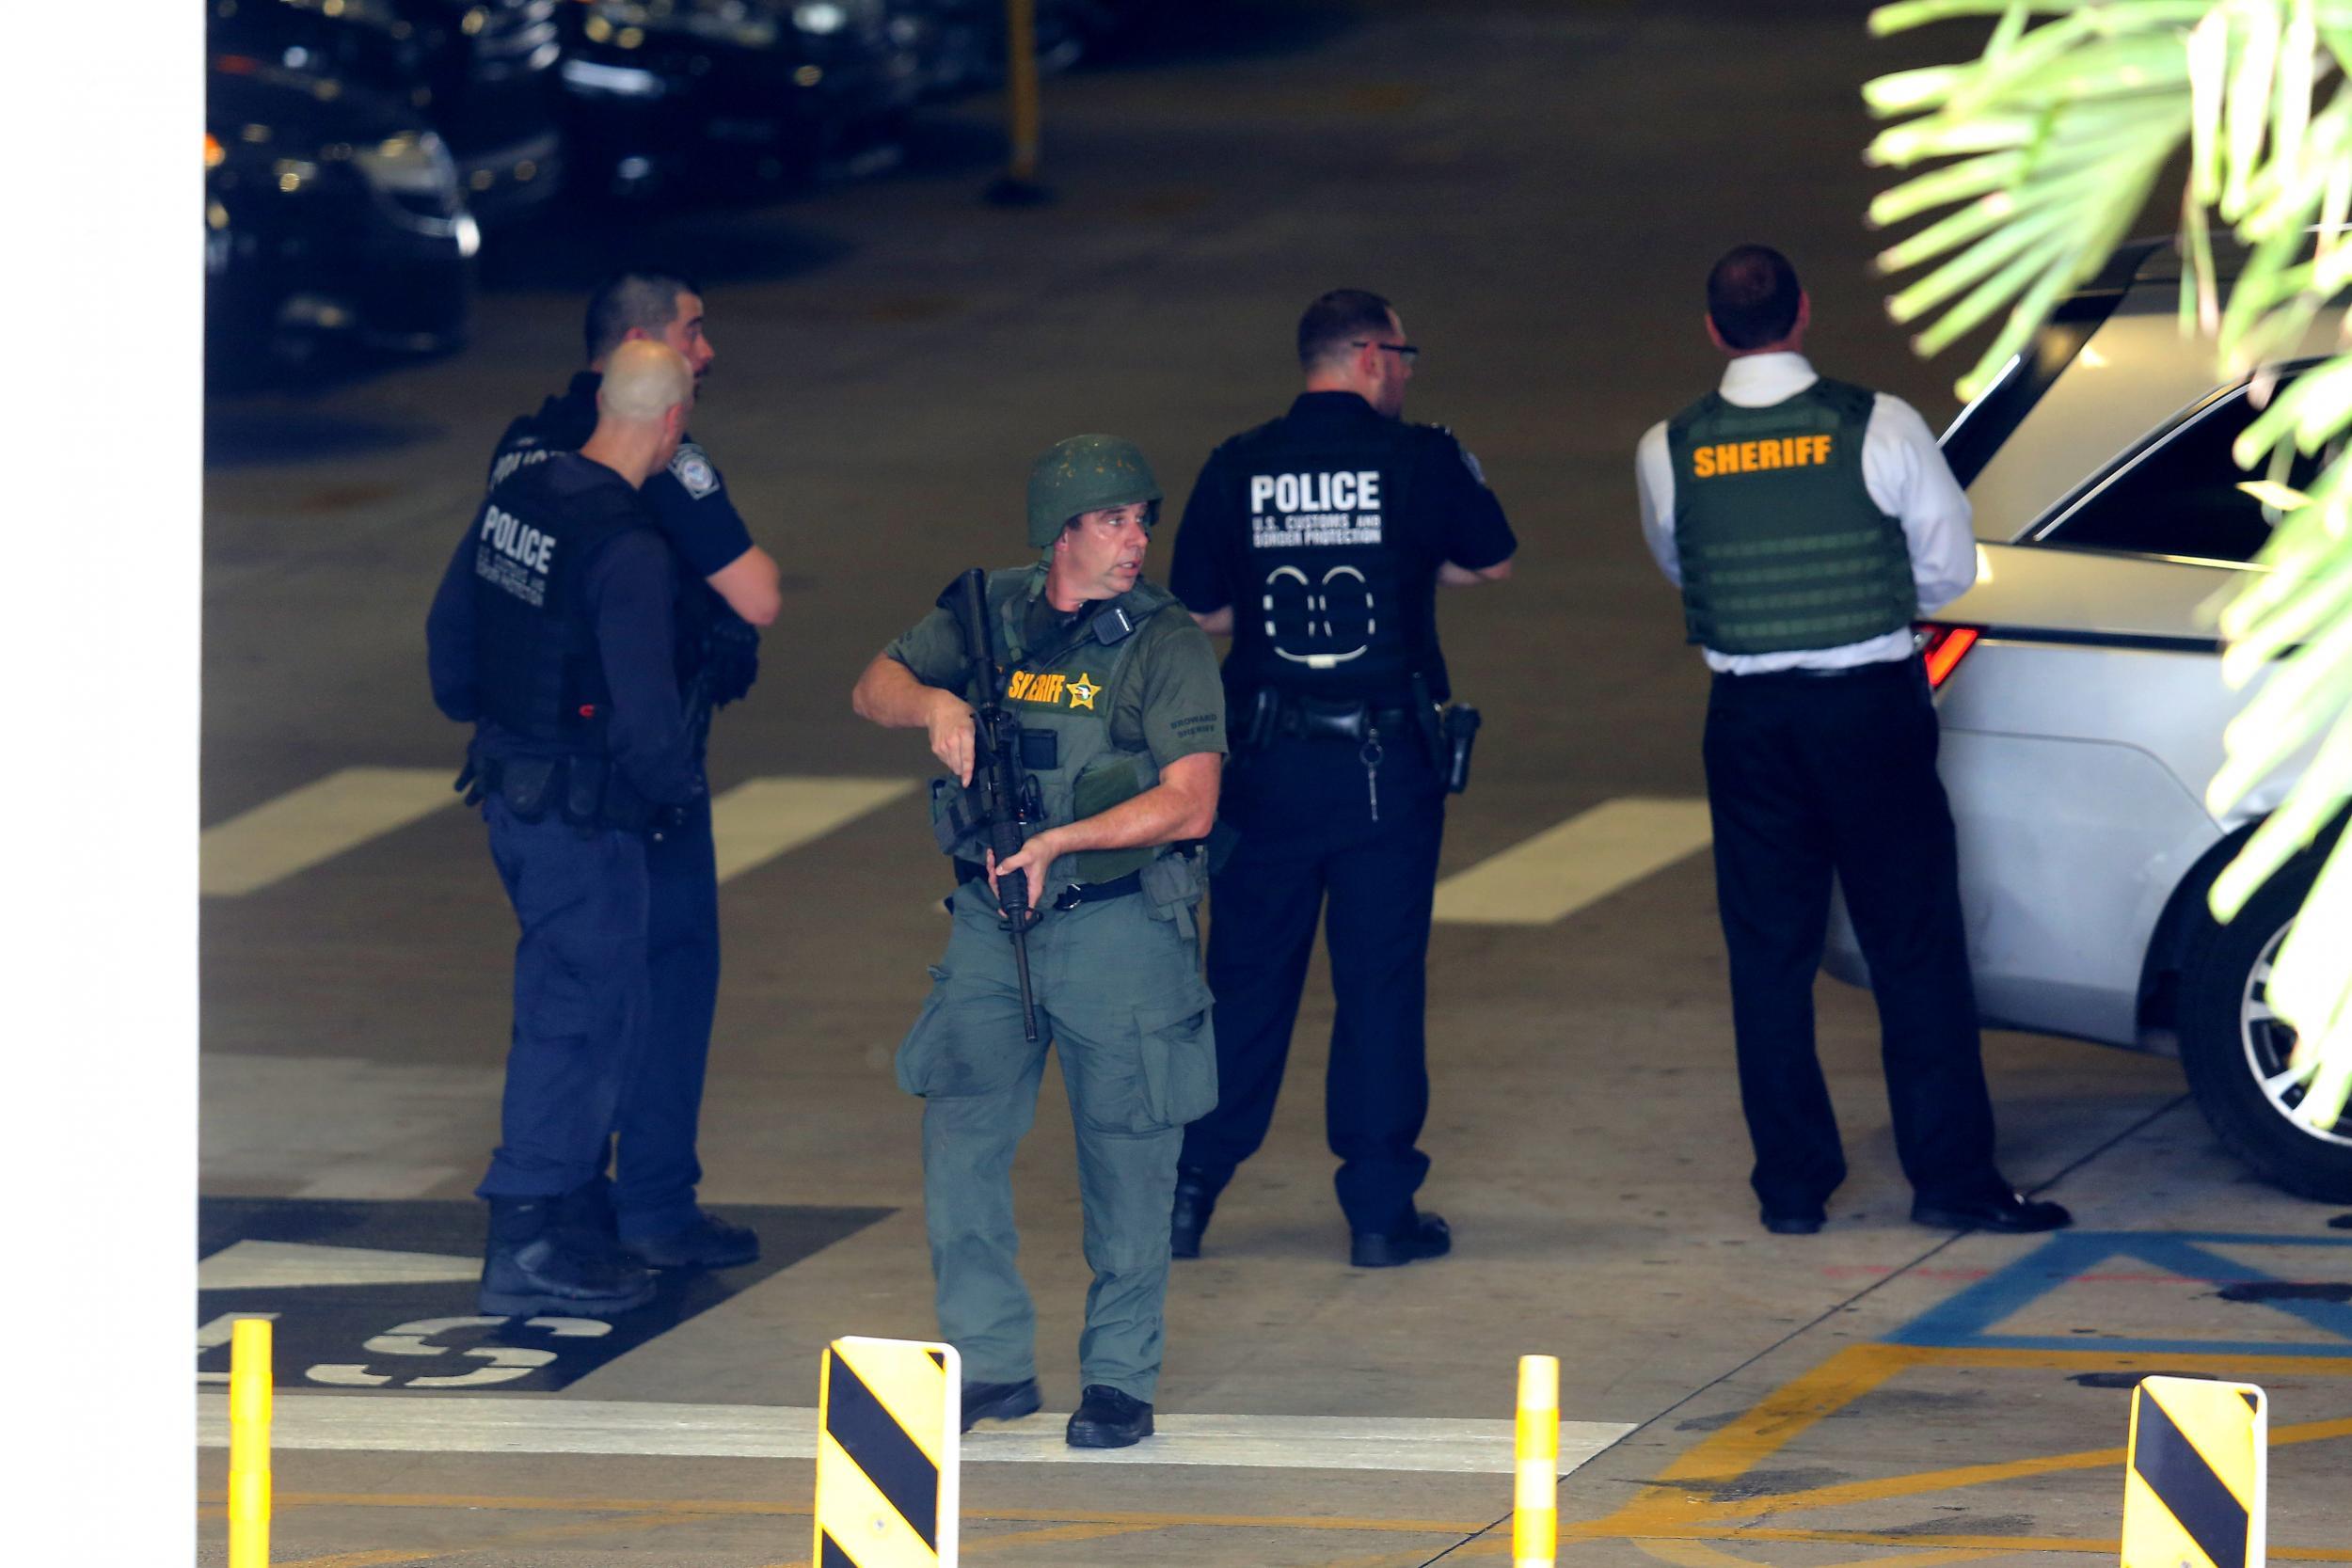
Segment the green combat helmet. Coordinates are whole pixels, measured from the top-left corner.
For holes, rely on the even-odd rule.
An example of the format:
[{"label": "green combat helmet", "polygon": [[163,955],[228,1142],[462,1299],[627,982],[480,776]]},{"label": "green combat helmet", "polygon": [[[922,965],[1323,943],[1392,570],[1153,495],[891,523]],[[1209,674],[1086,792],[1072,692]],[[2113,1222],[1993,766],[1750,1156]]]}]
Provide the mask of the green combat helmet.
[{"label": "green combat helmet", "polygon": [[1041,549],[1052,546],[1072,518],[1083,513],[1138,502],[1159,502],[1164,496],[1142,451],[1133,442],[1104,435],[1079,435],[1058,442],[1034,462],[1027,483],[1028,543]]}]

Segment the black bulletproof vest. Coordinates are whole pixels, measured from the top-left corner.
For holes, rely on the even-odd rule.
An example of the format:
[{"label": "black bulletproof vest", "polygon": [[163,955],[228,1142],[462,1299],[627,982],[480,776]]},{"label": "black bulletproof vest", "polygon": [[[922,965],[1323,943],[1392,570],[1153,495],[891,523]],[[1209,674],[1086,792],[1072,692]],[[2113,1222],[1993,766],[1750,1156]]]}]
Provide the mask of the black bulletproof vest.
[{"label": "black bulletproof vest", "polygon": [[473,594],[483,717],[518,737],[585,753],[603,750],[603,716],[610,702],[581,588],[588,566],[603,546],[632,528],[652,528],[625,482],[605,467],[570,452],[522,467],[488,495],[476,517]]},{"label": "black bulletproof vest", "polygon": [[1240,541],[1240,580],[1234,584],[1234,641],[1224,671],[1228,689],[1240,694],[1267,686],[1300,696],[1402,702],[1413,673],[1435,664],[1434,567],[1408,546],[1405,528],[1415,448],[1411,427],[1376,416],[1339,418],[1320,407],[1303,418],[1299,411],[1237,438],[1226,453]]},{"label": "black bulletproof vest", "polygon": [[[515,418],[501,436],[489,467],[488,486],[493,490],[519,473],[561,452],[574,452],[593,436],[597,420],[596,395],[602,380],[599,372],[583,371],[576,372],[563,394],[546,398],[537,412]],[[714,625],[724,600],[705,585],[704,593],[681,592],[675,601],[675,657],[683,683],[707,661]],[[658,472],[647,483],[661,481]]]}]

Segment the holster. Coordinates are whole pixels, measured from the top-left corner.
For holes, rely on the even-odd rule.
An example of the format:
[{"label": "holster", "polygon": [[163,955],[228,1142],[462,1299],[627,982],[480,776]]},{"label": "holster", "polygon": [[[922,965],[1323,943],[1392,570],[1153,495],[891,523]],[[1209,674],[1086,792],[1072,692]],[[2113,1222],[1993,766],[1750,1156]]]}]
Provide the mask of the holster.
[{"label": "holster", "polygon": [[543,756],[519,756],[486,759],[483,766],[485,785],[501,796],[511,813],[519,820],[532,825],[542,821],[561,799],[568,758]]},{"label": "holster", "polygon": [[602,827],[606,790],[611,772],[610,763],[604,758],[571,757],[564,769],[565,784],[562,800],[564,819],[571,826],[584,828]]},{"label": "holster", "polygon": [[715,614],[707,639],[704,658],[710,701],[714,708],[739,700],[749,691],[758,673],[758,630],[730,613]]},{"label": "holster", "polygon": [[1205,875],[1195,853],[1180,852],[1158,856],[1139,870],[1140,890],[1152,918],[1175,923],[1182,937],[1190,942],[1198,937],[1197,907],[1205,890]]}]

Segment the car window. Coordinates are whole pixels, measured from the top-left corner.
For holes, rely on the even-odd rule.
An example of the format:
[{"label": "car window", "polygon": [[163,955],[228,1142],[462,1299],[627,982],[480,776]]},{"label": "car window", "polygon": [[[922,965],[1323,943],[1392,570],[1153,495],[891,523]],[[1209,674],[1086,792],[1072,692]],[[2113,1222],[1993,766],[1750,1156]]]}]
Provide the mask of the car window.
[{"label": "car window", "polygon": [[1947,465],[1963,488],[1970,485],[2116,308],[2113,293],[2067,301],[2037,334],[2028,349],[2012,358],[1990,387],[1962,411],[1942,437],[1941,446]]},{"label": "car window", "polygon": [[[2039,538],[2040,543],[2064,547],[2091,548],[2237,562],[2249,561],[2268,542],[2276,515],[2237,486],[2256,476],[2237,467],[2230,448],[2259,412],[2241,387],[2224,394],[2126,466],[2104,486]],[[2298,454],[2284,481],[2293,488],[2305,488],[2316,475],[2319,460]]]}]

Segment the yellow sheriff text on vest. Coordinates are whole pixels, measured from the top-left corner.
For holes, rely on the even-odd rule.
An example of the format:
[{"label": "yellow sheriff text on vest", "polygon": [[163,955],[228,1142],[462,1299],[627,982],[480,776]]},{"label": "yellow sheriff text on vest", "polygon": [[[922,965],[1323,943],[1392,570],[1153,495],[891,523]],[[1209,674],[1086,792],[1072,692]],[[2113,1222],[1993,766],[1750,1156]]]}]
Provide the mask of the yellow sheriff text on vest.
[{"label": "yellow sheriff text on vest", "polygon": [[1700,479],[1763,470],[1825,465],[1830,459],[1833,437],[1825,434],[1713,444],[1696,448],[1692,454],[1693,477]]},{"label": "yellow sheriff text on vest", "polygon": [[1050,705],[1058,704],[1067,682],[1067,676],[1057,673],[1036,673],[1017,670],[1010,678],[1008,689],[1008,700]]}]

